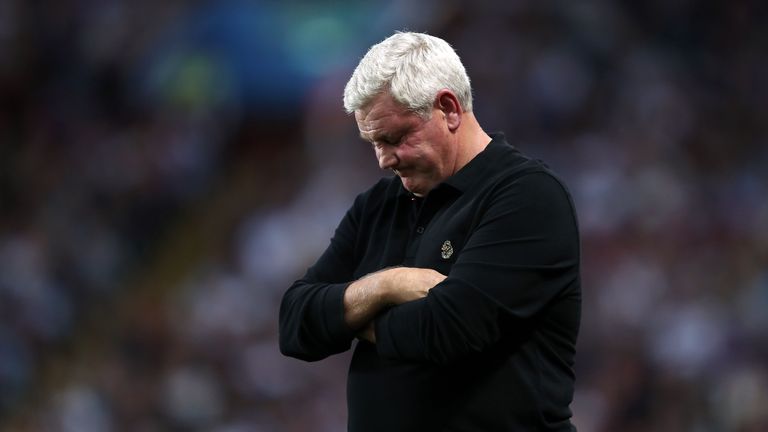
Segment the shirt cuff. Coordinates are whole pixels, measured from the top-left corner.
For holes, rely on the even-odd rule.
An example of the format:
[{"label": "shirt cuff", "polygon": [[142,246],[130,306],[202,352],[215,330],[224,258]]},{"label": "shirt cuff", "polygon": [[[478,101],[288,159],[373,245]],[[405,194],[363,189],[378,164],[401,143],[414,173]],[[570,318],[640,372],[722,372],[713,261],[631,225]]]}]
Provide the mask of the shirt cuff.
[{"label": "shirt cuff", "polygon": [[344,294],[347,288],[351,283],[331,284],[324,294],[323,302],[325,311],[328,311],[326,324],[328,333],[336,340],[349,342],[350,340],[355,338],[356,334],[355,330],[351,329],[346,322],[344,318],[345,313],[344,304]]}]

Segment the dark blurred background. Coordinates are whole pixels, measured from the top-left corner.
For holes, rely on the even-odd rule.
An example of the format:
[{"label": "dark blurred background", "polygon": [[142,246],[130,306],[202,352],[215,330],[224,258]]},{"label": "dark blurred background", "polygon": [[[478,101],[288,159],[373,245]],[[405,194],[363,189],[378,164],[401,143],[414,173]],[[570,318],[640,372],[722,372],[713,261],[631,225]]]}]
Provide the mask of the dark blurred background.
[{"label": "dark blurred background", "polygon": [[518,148],[547,162],[569,183],[577,203],[583,236],[583,325],[578,347],[574,421],[581,431],[768,431],[768,15],[763,1],[429,1],[244,1],[0,0],[0,429],[10,431],[344,431],[347,354],[308,364],[282,357],[277,350],[277,311],[281,294],[319,255],[353,197],[382,175],[368,146],[358,139],[354,120],[343,113],[340,93],[365,49],[399,29],[426,31],[445,38],[458,50],[474,83],[476,114],[487,131],[503,130]]}]

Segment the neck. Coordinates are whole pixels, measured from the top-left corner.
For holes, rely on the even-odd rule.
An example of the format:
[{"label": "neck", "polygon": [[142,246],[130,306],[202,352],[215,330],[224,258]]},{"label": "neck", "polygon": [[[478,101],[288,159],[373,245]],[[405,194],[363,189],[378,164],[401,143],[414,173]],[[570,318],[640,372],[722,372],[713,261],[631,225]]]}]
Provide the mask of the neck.
[{"label": "neck", "polygon": [[454,172],[459,170],[486,148],[492,139],[481,127],[472,112],[464,112],[462,116],[461,126],[458,130],[459,154],[457,160],[457,165]]}]

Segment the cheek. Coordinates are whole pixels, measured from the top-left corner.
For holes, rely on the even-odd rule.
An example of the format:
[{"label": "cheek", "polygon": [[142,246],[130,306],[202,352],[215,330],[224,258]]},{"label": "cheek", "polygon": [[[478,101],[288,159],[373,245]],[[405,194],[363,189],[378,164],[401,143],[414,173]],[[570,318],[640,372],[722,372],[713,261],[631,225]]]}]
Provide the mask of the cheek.
[{"label": "cheek", "polygon": [[402,162],[406,164],[411,165],[418,162],[420,158],[417,148],[404,144],[396,148],[395,153]]},{"label": "cheek", "polygon": [[420,148],[410,148],[403,152],[404,156],[409,162],[417,167],[422,171],[433,171],[441,164],[439,155],[429,148],[422,147]]}]

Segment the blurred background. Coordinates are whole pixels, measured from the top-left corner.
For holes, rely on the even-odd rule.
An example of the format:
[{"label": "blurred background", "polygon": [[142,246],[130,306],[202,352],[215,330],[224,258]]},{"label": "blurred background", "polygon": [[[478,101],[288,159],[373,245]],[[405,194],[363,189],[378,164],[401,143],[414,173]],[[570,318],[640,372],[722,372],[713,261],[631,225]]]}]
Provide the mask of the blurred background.
[{"label": "blurred background", "polygon": [[473,80],[476,114],[487,131],[501,131],[524,152],[543,159],[568,182],[577,204],[583,237],[583,322],[578,348],[574,421],[581,431],[768,431],[768,9],[762,1],[445,1],[248,1],[0,0],[0,431],[343,431],[346,423],[345,381],[348,353],[310,364],[282,357],[277,350],[277,311],[282,292],[318,257],[353,198],[383,174],[340,103],[343,86],[367,48],[399,29],[426,31],[446,39],[458,50]]}]

